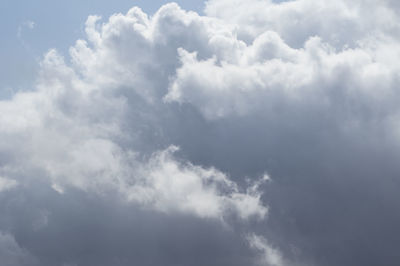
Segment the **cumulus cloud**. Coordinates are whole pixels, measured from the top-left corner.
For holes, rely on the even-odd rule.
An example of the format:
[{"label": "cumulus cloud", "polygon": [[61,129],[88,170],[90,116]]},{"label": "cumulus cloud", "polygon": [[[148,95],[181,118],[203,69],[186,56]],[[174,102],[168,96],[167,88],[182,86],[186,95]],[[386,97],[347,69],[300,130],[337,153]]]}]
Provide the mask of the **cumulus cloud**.
[{"label": "cumulus cloud", "polygon": [[[227,209],[236,212],[239,217],[246,219],[253,215],[263,218],[267,210],[260,201],[260,194],[257,190],[251,194],[240,192],[236,184],[228,179],[226,175],[216,169],[180,163],[171,155],[176,148],[172,146],[151,156],[147,159],[140,160],[140,150],[128,149],[116,141],[117,137],[131,137],[130,133],[125,136],[120,127],[124,120],[121,116],[131,107],[124,106],[125,100],[118,97],[107,99],[102,95],[94,96],[98,99],[91,99],[92,95],[86,95],[87,84],[77,77],[73,70],[65,65],[62,59],[52,50],[46,57],[43,64],[43,83],[39,83],[40,91],[19,94],[11,101],[3,103],[4,108],[16,108],[10,117],[6,117],[2,123],[4,138],[10,138],[14,141],[5,146],[13,151],[20,159],[14,162],[10,162],[4,172],[11,174],[18,171],[22,176],[31,168],[43,172],[49,178],[53,188],[60,193],[64,192],[63,186],[71,186],[98,193],[107,193],[107,190],[119,192],[129,200],[164,211],[174,210],[193,213],[201,217],[222,218]],[[86,110],[76,113],[76,108],[88,109],[99,104],[98,100],[103,103],[98,109],[109,105],[108,113]],[[25,103],[34,110],[16,112]],[[4,183],[5,188],[11,184]],[[69,103],[76,106],[68,107]]]},{"label": "cumulus cloud", "polygon": [[190,212],[201,217],[210,218],[218,218],[223,219],[224,214],[228,211],[232,211],[237,213],[239,217],[245,220],[253,216],[263,219],[267,212],[267,208],[263,206],[260,200],[260,194],[257,188],[257,183],[245,193],[239,192],[237,185],[228,179],[226,175],[215,169],[205,169],[201,167],[189,164],[183,165],[174,160],[172,153],[178,148],[173,146],[166,150],[158,153],[152,157],[150,163],[145,167],[142,180],[127,189],[128,196],[129,200],[141,202],[147,205],[154,205],[155,208],[165,212],[176,210],[184,212]]},{"label": "cumulus cloud", "polygon": [[[12,101],[2,101],[2,107],[8,115],[3,118],[2,127],[6,137],[17,139],[19,135],[29,134],[30,138],[26,140],[20,139],[21,150],[13,149],[29,157],[22,165],[44,170],[53,184],[53,188],[62,192],[62,185],[72,185],[85,190],[104,190],[103,186],[112,187],[127,193],[130,200],[151,204],[162,210],[173,209],[192,212],[201,216],[221,217],[225,209],[236,209],[240,217],[246,218],[254,214],[264,217],[266,210],[259,201],[259,195],[240,194],[236,185],[221,172],[192,165],[180,167],[171,155],[172,147],[149,158],[149,163],[137,161],[141,151],[133,148],[127,148],[118,142],[118,138],[138,138],[130,140],[133,145],[141,140],[142,136],[134,136],[140,132],[140,127],[152,126],[146,117],[127,122],[127,113],[132,112],[136,115],[148,111],[149,118],[158,119],[161,102],[157,97],[157,86],[166,85],[149,79],[147,71],[152,72],[164,68],[177,58],[164,58],[154,63],[159,49],[172,50],[174,45],[183,45],[164,39],[174,34],[191,34],[188,28],[193,27],[208,30],[208,20],[200,17],[194,13],[186,13],[175,4],[163,6],[151,21],[139,8],[132,8],[126,15],[118,14],[111,17],[109,22],[100,27],[95,22],[101,18],[94,16],[88,17],[86,31],[90,45],[85,41],[80,40],[71,49],[72,65],[68,66],[55,50],[48,52],[41,65],[41,73],[37,91],[17,94]],[[165,32],[160,29],[169,23],[175,27],[182,27],[181,32],[177,31]],[[126,133],[122,131],[123,123],[133,123],[135,128]],[[228,197],[220,193],[224,190],[231,191]],[[167,73],[162,74],[158,79],[168,78]],[[190,37],[180,36],[184,42]],[[140,104],[149,110],[141,110]],[[132,56],[132,60],[128,60],[127,56]],[[139,102],[130,103],[131,99]]]},{"label": "cumulus cloud", "polygon": [[[395,54],[399,53],[398,41],[389,37],[381,37],[365,36],[355,48],[337,49],[329,43],[319,37],[309,36],[302,48],[291,48],[275,31],[266,31],[256,37],[250,45],[238,48],[236,53],[241,55],[234,61],[225,61],[223,57],[219,58],[218,54],[212,58],[201,60],[196,53],[190,53],[184,50],[180,50],[180,59],[182,63],[165,99],[169,101],[188,102],[196,106],[208,119],[214,119],[232,115],[245,115],[250,113],[267,112],[272,115],[279,107],[290,109],[311,110],[319,112],[342,112],[340,120],[360,120],[365,121],[366,112],[373,114],[375,119],[384,120],[392,115],[396,115],[397,109],[392,102],[393,98],[385,96],[390,95],[397,97],[395,84],[398,79],[398,65],[389,56],[385,56],[388,50]],[[383,106],[381,101],[387,101],[388,105]]]},{"label": "cumulus cloud", "polygon": [[318,36],[333,46],[340,48],[344,46],[354,46],[360,40],[371,34],[373,35],[383,33],[394,37],[399,30],[399,24],[395,4],[390,1],[354,1],[350,2],[344,1],[337,1],[333,2],[312,0],[288,1],[254,0],[247,1],[211,0],[207,2],[205,11],[208,16],[217,17],[236,26],[239,38],[250,42],[266,31],[271,30],[278,33],[284,40],[294,47],[299,48],[312,36]]},{"label": "cumulus cloud", "polygon": [[[44,265],[205,265],[250,265],[256,263],[271,265],[362,265],[383,260],[388,266],[397,261],[392,238],[383,239],[376,228],[383,228],[381,234],[389,237],[399,218],[397,208],[399,143],[398,102],[399,65],[396,59],[400,52],[398,10],[391,1],[328,1],[303,0],[280,2],[255,0],[241,1],[210,0],[206,3],[205,16],[183,10],[176,4],[166,4],[151,17],[135,6],[125,14],[115,14],[105,20],[98,16],[89,16],[85,25],[86,38],[75,43],[65,58],[54,49],[46,53],[40,65],[40,74],[34,90],[14,93],[12,99],[0,101],[0,177],[0,207],[6,215],[0,219],[0,229],[8,233],[3,236],[23,258],[25,247]],[[378,249],[371,241],[364,245],[366,233],[372,239],[384,242]],[[67,239],[60,245],[54,245],[58,235]],[[261,262],[252,257],[253,250],[261,257]],[[45,245],[35,245],[42,239],[49,240]],[[138,252],[133,254],[127,246]]]},{"label": "cumulus cloud", "polygon": [[[171,137],[174,132],[180,134],[179,125],[168,125],[175,122],[179,113],[163,102],[162,96],[166,93],[169,80],[179,62],[177,58],[177,48],[185,44],[193,50],[204,49],[208,55],[212,53],[204,39],[216,27],[223,28],[221,23],[213,19],[202,18],[195,13],[182,11],[175,3],[162,7],[151,19],[138,8],[131,9],[126,15],[115,14],[104,24],[99,24],[100,17],[90,15],[86,24],[87,41],[81,39],[70,49],[71,59],[69,64],[56,50],[49,50],[40,64],[40,74],[35,90],[27,92],[17,92],[11,99],[0,101],[1,116],[0,120],[2,168],[0,173],[29,187],[36,183],[47,184],[56,192],[68,198],[74,189],[79,189],[87,193],[110,198],[116,193],[121,200],[143,208],[169,214],[187,214],[202,218],[219,220],[229,224],[228,217],[245,220],[265,218],[267,208],[261,200],[261,193],[258,189],[259,183],[248,183],[249,188],[242,188],[226,174],[211,166],[196,165],[173,154],[178,150]],[[37,234],[43,234],[52,227],[52,211],[38,207],[38,212],[31,218],[31,229]],[[16,181],[1,179],[1,189],[5,190],[17,185]],[[71,263],[67,259],[55,263]],[[46,264],[49,258],[44,258]]]}]

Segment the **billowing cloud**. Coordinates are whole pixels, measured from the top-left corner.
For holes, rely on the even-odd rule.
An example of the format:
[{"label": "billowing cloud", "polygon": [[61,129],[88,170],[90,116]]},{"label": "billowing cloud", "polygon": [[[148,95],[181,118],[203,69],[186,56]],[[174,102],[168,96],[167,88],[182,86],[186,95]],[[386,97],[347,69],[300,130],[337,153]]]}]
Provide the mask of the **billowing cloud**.
[{"label": "billowing cloud", "polygon": [[373,265],[378,261],[386,265],[397,265],[395,228],[400,218],[398,210],[399,108],[399,65],[396,58],[400,55],[398,8],[391,1],[338,1],[334,2],[307,0],[280,2],[255,0],[241,1],[210,0],[206,3],[205,16],[183,10],[176,4],[166,4],[151,17],[135,6],[125,14],[116,14],[104,21],[98,16],[89,16],[85,25],[86,39],[75,42],[66,58],[52,49],[43,58],[37,83],[33,90],[15,93],[11,99],[0,101],[0,209],[4,215],[0,219],[0,231],[5,232],[2,237],[15,251],[16,257],[10,257],[11,264],[20,259],[30,258],[28,265],[130,265]]},{"label": "billowing cloud", "polygon": [[211,0],[206,3],[206,15],[220,18],[236,27],[239,37],[247,42],[251,42],[259,36],[268,30],[276,32],[292,47],[300,48],[312,36],[318,36],[331,45],[339,48],[346,46],[352,47],[357,46],[359,41],[369,36],[378,35],[382,33],[391,37],[395,37],[399,30],[398,9],[393,1],[378,1],[374,0],[364,1],[337,1],[333,2],[312,0],[290,1],[255,0],[246,1]]},{"label": "billowing cloud", "polygon": [[[163,7],[151,22],[139,8],[133,8],[126,16],[116,15],[110,18],[110,22],[102,26],[101,32],[96,31],[96,17],[88,17],[86,32],[94,48],[89,48],[85,41],[79,41],[71,50],[73,66],[65,64],[64,59],[53,50],[46,55],[42,64],[42,71],[37,91],[17,94],[12,101],[1,102],[5,113],[11,113],[3,118],[4,138],[11,138],[10,146],[20,159],[14,167],[10,166],[5,172],[20,171],[23,176],[30,167],[42,171],[49,178],[53,188],[63,194],[63,187],[69,185],[88,191],[104,192],[104,190],[114,190],[124,195],[129,200],[164,211],[174,210],[188,212],[204,217],[222,218],[228,210],[237,212],[238,216],[246,219],[253,215],[263,218],[267,211],[260,201],[260,194],[256,191],[252,194],[239,192],[237,185],[221,172],[215,169],[176,162],[172,155],[174,146],[158,153],[156,147],[150,148],[155,154],[147,159],[138,159],[143,155],[141,149],[135,147],[137,142],[142,142],[144,136],[138,136],[141,127],[152,126],[146,117],[131,120],[127,116],[132,112],[139,116],[142,111],[140,105],[145,105],[149,118],[160,119],[157,108],[163,102],[155,97],[157,93],[154,82],[138,72],[143,71],[141,64],[147,64],[149,68],[160,68],[157,64],[166,64],[170,62],[154,62],[155,44],[159,45],[168,34],[159,35],[159,27],[172,18],[185,29],[184,20],[195,20],[201,25],[203,20],[195,13],[186,13],[174,4]],[[149,50],[143,52],[132,50],[146,58],[127,61],[124,54],[130,55],[130,43],[138,45],[138,49]],[[124,123],[133,124],[128,132],[123,132]],[[126,147],[121,141],[124,137],[134,147]],[[137,103],[128,103],[135,98],[139,98]],[[171,44],[166,43],[164,49],[170,49]],[[126,46],[125,51],[115,46]],[[126,36],[128,40],[120,40]],[[136,95],[123,95],[129,93]]]}]

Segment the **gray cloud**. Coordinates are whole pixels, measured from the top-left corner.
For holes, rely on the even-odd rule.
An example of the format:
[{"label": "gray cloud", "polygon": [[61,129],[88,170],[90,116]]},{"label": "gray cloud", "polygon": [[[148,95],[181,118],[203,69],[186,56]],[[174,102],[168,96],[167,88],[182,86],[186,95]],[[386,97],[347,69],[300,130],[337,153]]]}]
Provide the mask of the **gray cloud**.
[{"label": "gray cloud", "polygon": [[29,254],[29,252],[23,249],[18,245],[13,236],[7,233],[0,233],[0,256],[3,265],[7,266],[26,265],[37,265],[37,261]]},{"label": "gray cloud", "polygon": [[399,65],[395,58],[399,51],[397,10],[392,3],[375,1],[361,2],[299,0],[279,3],[255,0],[243,1],[209,0],[204,16],[182,10],[175,4],[165,5],[151,18],[136,7],[123,14],[116,14],[103,21],[100,17],[90,16],[86,23],[87,40],[79,40],[70,49],[70,57],[64,58],[55,50],[50,50],[43,58],[35,91],[16,93],[12,99],[0,101],[0,212],[0,243],[4,243],[0,260],[25,265],[214,265],[397,265],[400,259],[397,254],[397,225],[400,219],[398,190],[399,156],[398,94]]}]

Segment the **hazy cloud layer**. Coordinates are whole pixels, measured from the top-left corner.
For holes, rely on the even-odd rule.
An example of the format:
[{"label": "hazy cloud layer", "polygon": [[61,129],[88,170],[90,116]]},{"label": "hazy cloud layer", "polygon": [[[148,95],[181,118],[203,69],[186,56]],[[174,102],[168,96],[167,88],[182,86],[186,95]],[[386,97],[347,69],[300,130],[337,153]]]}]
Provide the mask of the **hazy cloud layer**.
[{"label": "hazy cloud layer", "polygon": [[53,49],[43,56],[36,87],[30,91],[18,92],[9,100],[0,101],[0,258],[10,265],[354,265],[397,265],[400,261],[396,246],[399,240],[397,226],[400,221],[399,168],[400,115],[398,81],[400,50],[398,8],[392,1],[334,1],[300,0],[277,3],[269,0],[228,1],[211,0],[206,3],[205,16],[183,10],[176,4],[164,5],[151,18],[135,6],[125,14],[116,14],[105,20],[90,15],[86,23],[86,39],[77,41],[66,58]]}]

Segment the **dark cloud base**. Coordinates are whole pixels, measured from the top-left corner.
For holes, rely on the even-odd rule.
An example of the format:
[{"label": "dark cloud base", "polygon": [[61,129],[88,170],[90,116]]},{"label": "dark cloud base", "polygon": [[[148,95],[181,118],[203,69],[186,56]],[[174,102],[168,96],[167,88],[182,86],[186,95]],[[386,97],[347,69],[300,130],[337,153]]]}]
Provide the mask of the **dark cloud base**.
[{"label": "dark cloud base", "polygon": [[[31,265],[130,265],[134,264],[149,265],[250,265],[255,253],[249,251],[247,242],[238,234],[234,228],[221,228],[220,223],[213,221],[202,221],[191,216],[179,215],[172,216],[153,212],[122,203],[116,199],[91,196],[76,190],[67,191],[68,195],[60,195],[44,184],[37,184],[31,187],[14,191],[0,196],[2,218],[0,218],[1,229],[12,233],[19,246],[27,250],[38,260]],[[42,218],[40,214],[43,209],[49,212],[48,222],[44,227],[35,226]]]}]

